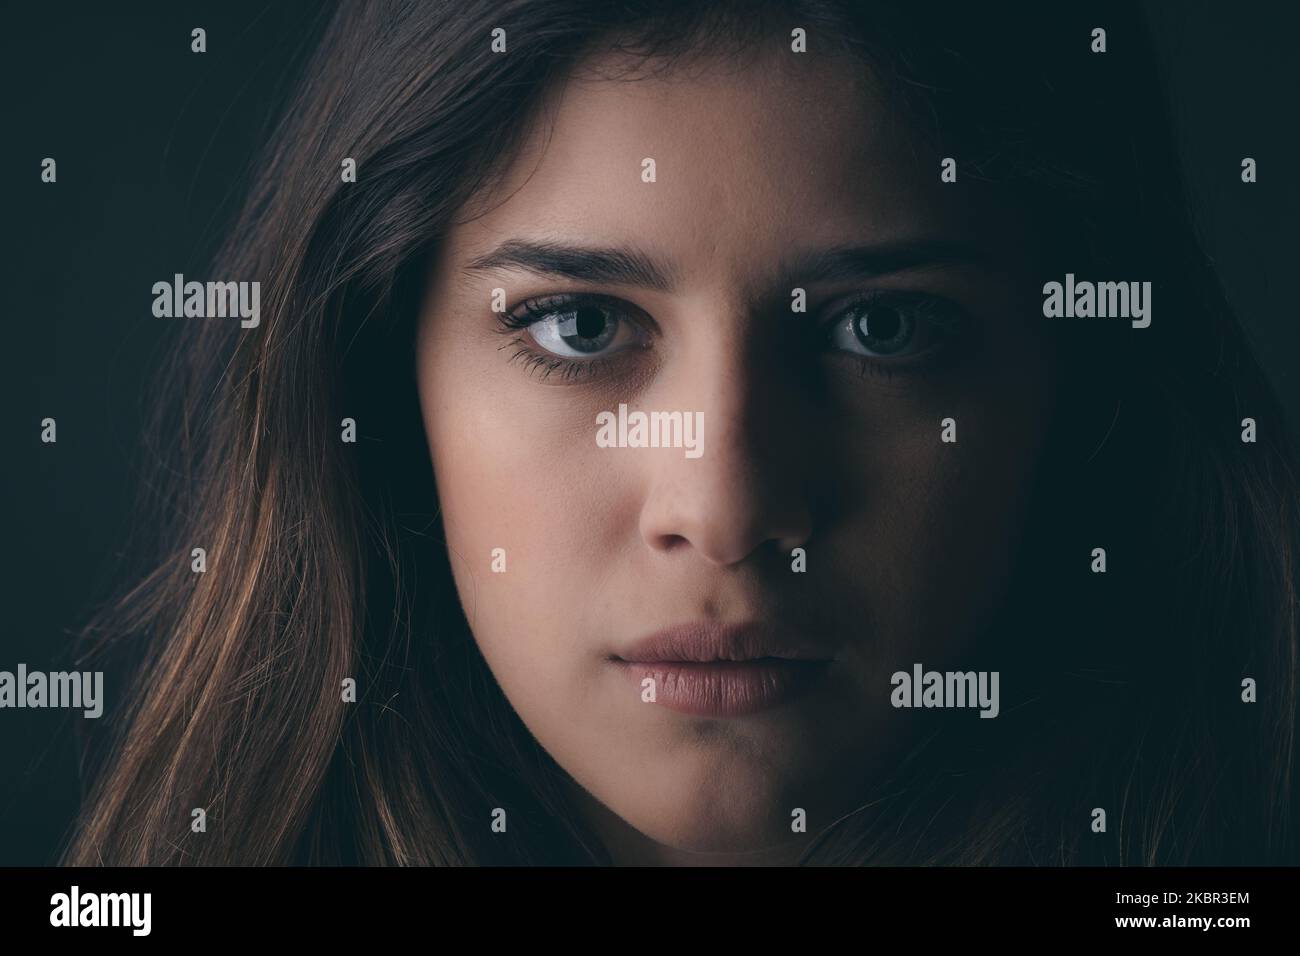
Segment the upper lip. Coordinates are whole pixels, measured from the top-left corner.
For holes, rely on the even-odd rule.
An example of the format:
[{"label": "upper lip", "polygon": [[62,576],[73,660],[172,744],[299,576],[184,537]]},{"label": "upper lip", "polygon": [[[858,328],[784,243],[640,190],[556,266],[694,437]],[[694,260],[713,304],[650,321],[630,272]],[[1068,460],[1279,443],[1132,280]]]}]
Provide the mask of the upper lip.
[{"label": "upper lip", "polygon": [[805,661],[829,661],[833,656],[824,648],[801,637],[797,632],[756,622],[728,623],[712,620],[674,625],[640,638],[613,656],[614,660],[638,663],[663,662],[689,662],[746,661],[770,658]]}]

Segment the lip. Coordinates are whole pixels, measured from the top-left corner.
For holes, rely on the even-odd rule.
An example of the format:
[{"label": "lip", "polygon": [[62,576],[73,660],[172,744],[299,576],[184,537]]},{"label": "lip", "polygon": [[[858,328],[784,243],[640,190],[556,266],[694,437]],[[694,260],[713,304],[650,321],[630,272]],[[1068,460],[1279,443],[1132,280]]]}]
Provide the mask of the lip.
[{"label": "lip", "polygon": [[640,686],[647,677],[654,681],[655,703],[689,715],[717,717],[741,716],[770,709],[808,690],[825,671],[833,657],[827,650],[794,634],[757,623],[727,624],[715,620],[673,626],[643,637],[610,658],[610,662],[625,671]]}]

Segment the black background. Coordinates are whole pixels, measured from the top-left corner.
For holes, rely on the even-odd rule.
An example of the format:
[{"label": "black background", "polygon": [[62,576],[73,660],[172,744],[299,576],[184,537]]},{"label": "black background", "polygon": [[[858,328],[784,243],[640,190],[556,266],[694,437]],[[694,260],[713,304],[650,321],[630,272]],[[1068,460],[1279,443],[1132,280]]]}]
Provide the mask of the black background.
[{"label": "black background", "polygon": [[[152,283],[177,272],[200,276],[238,202],[269,122],[330,8],[318,2],[225,0],[219,3],[168,2],[5,5],[2,29],[5,110],[2,141],[4,310],[0,349],[8,399],[0,412],[5,512],[0,670],[64,668],[71,634],[117,581],[147,452],[139,440],[141,415],[155,400],[149,378],[173,327],[152,317]],[[1256,351],[1295,424],[1300,421],[1300,328],[1292,286],[1297,270],[1297,128],[1294,109],[1300,71],[1293,49],[1300,20],[1296,4],[1158,1],[1146,3],[1165,70],[1197,228]],[[54,863],[80,796],[70,732],[81,711],[0,709],[0,866]],[[1079,116],[1079,136],[1106,136],[1106,116]],[[58,420],[58,444],[40,443],[39,421],[48,415]],[[1245,155],[1258,159],[1259,183],[1242,184],[1239,164]],[[191,28],[207,29],[208,53],[190,53]],[[58,160],[58,183],[39,181],[44,156]],[[1111,31],[1111,50],[1125,40]]]}]

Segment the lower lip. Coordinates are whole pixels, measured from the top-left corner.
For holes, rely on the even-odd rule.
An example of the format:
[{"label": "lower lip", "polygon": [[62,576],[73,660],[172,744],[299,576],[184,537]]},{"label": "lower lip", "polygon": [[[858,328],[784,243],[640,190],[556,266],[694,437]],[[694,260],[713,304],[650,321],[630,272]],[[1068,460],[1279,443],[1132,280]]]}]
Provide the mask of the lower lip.
[{"label": "lower lip", "polygon": [[808,690],[824,672],[829,662],[767,658],[747,661],[682,662],[678,661],[646,662],[616,662],[643,688],[646,677],[654,680],[655,703],[684,714],[711,717],[730,717],[756,713],[776,707]]}]

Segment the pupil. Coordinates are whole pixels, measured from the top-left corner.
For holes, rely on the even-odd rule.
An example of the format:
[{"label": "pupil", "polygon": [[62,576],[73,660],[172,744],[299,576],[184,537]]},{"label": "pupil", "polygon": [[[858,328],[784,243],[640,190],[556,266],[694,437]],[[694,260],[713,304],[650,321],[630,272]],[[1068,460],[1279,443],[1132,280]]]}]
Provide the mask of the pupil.
[{"label": "pupil", "polygon": [[602,332],[606,324],[603,312],[599,309],[587,307],[576,310],[574,327],[576,335],[585,338],[594,338]]},{"label": "pupil", "polygon": [[874,339],[883,339],[887,340],[897,336],[901,327],[901,320],[896,310],[888,307],[877,307],[869,312],[860,320],[864,333]]}]

